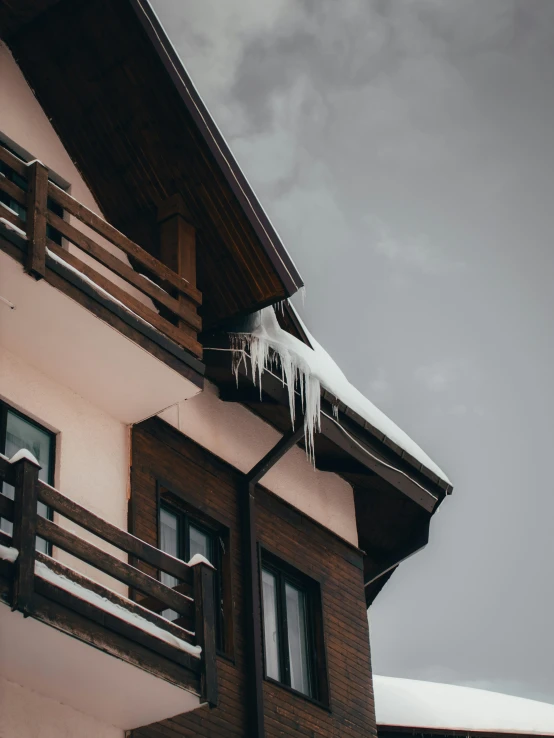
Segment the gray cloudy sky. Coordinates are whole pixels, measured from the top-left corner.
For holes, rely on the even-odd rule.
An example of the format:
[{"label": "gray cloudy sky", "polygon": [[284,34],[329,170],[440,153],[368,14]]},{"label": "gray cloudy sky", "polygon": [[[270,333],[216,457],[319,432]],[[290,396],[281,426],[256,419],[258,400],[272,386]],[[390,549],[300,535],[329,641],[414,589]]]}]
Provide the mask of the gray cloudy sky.
[{"label": "gray cloudy sky", "polygon": [[435,518],[429,547],[400,568],[370,612],[374,666],[377,673],[481,686],[554,702],[554,577],[553,390],[554,344],[551,327],[554,308],[554,2],[550,0],[200,0],[155,0],[154,4],[193,79],[305,279],[308,290],[304,313],[311,330],[340,364],[352,382],[419,442],[450,476],[456,489]]}]

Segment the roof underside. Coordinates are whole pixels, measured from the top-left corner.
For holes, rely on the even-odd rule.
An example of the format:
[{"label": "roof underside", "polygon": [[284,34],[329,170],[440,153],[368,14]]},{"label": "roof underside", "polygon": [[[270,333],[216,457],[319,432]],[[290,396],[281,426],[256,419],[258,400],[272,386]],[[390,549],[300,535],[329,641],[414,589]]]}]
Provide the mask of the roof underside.
[{"label": "roof underside", "polygon": [[155,256],[158,252],[157,205],[178,192],[184,197],[190,221],[197,230],[198,285],[204,295],[203,318],[206,328],[294,294],[302,285],[301,278],[241,172],[183,68],[147,2],[141,0],[25,0],[15,4],[0,0],[0,29],[15,58],[103,212],[112,224]]}]

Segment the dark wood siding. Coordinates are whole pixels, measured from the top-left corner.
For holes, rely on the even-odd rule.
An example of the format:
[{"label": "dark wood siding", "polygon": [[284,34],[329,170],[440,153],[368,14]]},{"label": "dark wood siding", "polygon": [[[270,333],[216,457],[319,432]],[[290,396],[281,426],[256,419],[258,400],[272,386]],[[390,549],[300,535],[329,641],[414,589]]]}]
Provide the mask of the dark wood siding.
[{"label": "dark wood siding", "polygon": [[[326,709],[274,684],[264,683],[265,730],[268,737],[303,736],[310,738],[358,738],[376,735],[367,619],[363,589],[362,557],[358,551],[266,490],[260,488],[258,498],[258,539],[260,544],[321,583],[322,602],[331,709]],[[158,738],[162,736],[246,737],[246,678],[244,657],[243,566],[239,506],[244,483],[242,474],[160,420],[154,419],[135,427],[133,432],[131,524],[134,534],[152,544],[157,544],[157,489],[159,483],[169,486],[191,505],[230,529],[230,537],[234,615],[234,660],[218,657],[220,705],[214,709],[202,708],[191,713],[133,731],[133,738]]]}]

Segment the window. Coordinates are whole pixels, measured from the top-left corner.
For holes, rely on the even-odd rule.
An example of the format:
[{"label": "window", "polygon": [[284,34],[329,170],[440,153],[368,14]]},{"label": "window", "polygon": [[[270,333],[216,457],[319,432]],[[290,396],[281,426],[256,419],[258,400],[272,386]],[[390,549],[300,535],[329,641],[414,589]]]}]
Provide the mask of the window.
[{"label": "window", "polygon": [[[231,629],[229,583],[225,587],[224,580],[228,578],[223,575],[228,566],[227,548],[228,531],[215,523],[211,523],[182,508],[177,501],[174,505],[165,499],[159,503],[159,548],[175,557],[187,562],[196,554],[204,556],[216,569],[214,580],[216,602],[219,603],[216,626],[216,639],[218,650],[230,656],[232,636]],[[161,571],[161,582],[173,588],[178,584],[178,579]],[[175,611],[167,609],[160,614],[171,620],[177,620],[179,616]]]},{"label": "window", "polygon": [[277,681],[297,692],[321,702],[327,702],[327,685],[324,654],[319,584],[264,551],[262,558],[261,588],[262,594],[265,670],[266,678]]},{"label": "window", "polygon": [[[37,459],[42,467],[39,473],[39,479],[49,484],[54,484],[54,463],[55,435],[50,431],[26,417],[4,403],[0,401],[0,450],[6,457],[10,458],[22,448],[29,450]],[[0,480],[1,492],[12,500],[14,497],[14,487]],[[13,527],[10,521],[0,518],[0,530],[11,536]],[[38,502],[38,511],[41,516],[51,519],[51,512],[44,503]],[[37,538],[37,550],[46,553],[50,553],[48,543],[41,538]]]}]

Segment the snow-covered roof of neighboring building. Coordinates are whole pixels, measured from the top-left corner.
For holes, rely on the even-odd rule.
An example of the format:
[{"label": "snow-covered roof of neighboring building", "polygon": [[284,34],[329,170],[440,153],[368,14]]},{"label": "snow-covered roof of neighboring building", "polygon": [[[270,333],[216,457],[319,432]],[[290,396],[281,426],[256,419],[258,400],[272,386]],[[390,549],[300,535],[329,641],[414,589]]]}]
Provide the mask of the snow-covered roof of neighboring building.
[{"label": "snow-covered roof of neighboring building", "polygon": [[554,705],[532,700],[484,690],[445,684],[381,676],[374,676],[375,703],[378,726],[390,726],[468,732],[484,732],[547,735],[554,735]]}]

